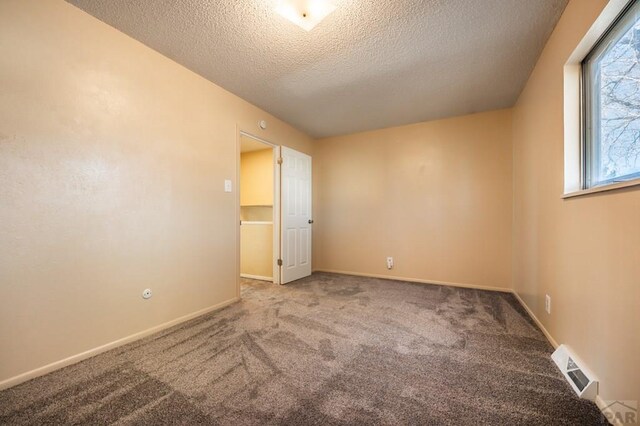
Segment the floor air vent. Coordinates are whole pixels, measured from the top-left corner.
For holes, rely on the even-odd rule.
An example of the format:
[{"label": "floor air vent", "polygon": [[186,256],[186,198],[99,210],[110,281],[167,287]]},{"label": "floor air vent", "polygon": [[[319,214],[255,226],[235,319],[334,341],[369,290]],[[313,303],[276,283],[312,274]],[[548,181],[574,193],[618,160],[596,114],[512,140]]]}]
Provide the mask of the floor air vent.
[{"label": "floor air vent", "polygon": [[591,400],[595,400],[598,390],[598,383],[593,374],[586,368],[584,364],[577,359],[566,345],[560,345],[552,355],[552,358],[576,393],[582,398]]}]

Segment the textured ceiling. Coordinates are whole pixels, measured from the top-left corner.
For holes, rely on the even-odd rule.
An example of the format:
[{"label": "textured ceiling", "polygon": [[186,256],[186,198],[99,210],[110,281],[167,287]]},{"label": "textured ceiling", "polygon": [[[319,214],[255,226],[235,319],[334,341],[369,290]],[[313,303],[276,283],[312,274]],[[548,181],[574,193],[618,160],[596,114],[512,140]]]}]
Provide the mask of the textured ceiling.
[{"label": "textured ceiling", "polygon": [[566,0],[333,0],[338,9],[309,33],[284,19],[273,10],[278,0],[67,0],[73,4],[230,91],[286,121],[314,137],[338,135],[512,106],[524,85],[549,35],[566,5]]}]

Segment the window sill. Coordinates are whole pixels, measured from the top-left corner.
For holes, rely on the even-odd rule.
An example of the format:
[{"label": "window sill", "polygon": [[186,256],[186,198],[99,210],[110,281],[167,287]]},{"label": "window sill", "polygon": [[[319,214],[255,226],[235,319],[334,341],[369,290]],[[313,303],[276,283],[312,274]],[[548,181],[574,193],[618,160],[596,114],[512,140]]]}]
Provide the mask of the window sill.
[{"label": "window sill", "polygon": [[640,178],[632,180],[610,184],[605,185],[563,194],[562,198],[565,199],[576,197],[617,190],[631,187],[636,186],[640,186]]}]

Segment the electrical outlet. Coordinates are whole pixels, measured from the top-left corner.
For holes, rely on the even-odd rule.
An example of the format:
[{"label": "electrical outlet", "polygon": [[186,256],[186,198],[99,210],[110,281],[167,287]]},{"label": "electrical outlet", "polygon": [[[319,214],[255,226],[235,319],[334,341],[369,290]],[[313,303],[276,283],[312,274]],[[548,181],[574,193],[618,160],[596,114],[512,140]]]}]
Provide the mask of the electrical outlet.
[{"label": "electrical outlet", "polygon": [[152,293],[151,289],[145,289],[142,294],[142,297],[145,299],[150,299],[152,295]]},{"label": "electrical outlet", "polygon": [[545,310],[549,315],[551,312],[551,298],[548,294],[546,295],[545,296]]},{"label": "electrical outlet", "polygon": [[387,269],[391,270],[393,268],[394,264],[394,262],[393,257],[387,257],[386,261],[387,265]]}]

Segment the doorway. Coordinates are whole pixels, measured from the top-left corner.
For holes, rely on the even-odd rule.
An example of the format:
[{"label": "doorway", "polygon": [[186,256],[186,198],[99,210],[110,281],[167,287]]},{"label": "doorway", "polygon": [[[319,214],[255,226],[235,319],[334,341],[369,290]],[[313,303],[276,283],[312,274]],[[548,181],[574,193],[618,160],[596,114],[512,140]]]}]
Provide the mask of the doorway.
[{"label": "doorway", "polygon": [[279,156],[279,147],[245,133],[240,133],[239,188],[240,222],[240,276],[244,278],[272,282],[276,284],[280,282],[278,259],[280,250],[278,234],[279,228],[279,191],[277,167],[277,160]]},{"label": "doorway", "polygon": [[311,274],[312,203],[311,156],[286,147],[280,147],[250,134],[241,131],[239,137],[238,182],[239,246],[239,278],[284,284],[303,278]]}]

